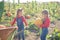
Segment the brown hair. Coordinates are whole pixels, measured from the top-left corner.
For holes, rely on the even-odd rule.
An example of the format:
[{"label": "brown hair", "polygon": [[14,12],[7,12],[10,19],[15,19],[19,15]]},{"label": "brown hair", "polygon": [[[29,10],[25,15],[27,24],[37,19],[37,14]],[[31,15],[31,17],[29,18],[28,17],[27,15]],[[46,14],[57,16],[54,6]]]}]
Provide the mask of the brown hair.
[{"label": "brown hair", "polygon": [[47,14],[48,16],[48,11],[47,10],[43,10],[42,13],[43,14]]},{"label": "brown hair", "polygon": [[23,9],[21,8],[17,10],[17,16],[20,10],[21,13]]}]

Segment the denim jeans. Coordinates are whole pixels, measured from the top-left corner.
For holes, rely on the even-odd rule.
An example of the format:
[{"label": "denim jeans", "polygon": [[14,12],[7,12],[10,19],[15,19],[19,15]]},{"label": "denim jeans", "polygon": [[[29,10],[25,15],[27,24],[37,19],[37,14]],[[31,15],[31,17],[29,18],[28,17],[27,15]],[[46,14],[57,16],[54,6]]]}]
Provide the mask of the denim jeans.
[{"label": "denim jeans", "polygon": [[40,37],[41,39],[42,40],[46,40],[46,37],[48,33],[48,28],[42,28],[42,32]]}]

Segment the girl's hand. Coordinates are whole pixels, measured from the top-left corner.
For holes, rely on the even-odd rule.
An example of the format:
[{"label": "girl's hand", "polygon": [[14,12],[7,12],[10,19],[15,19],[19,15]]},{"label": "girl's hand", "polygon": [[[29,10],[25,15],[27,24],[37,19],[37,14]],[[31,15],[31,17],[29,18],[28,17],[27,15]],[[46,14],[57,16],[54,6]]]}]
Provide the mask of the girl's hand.
[{"label": "girl's hand", "polygon": [[38,28],[41,28],[42,26],[43,25],[38,25]]},{"label": "girl's hand", "polygon": [[26,30],[30,27],[26,26]]},{"label": "girl's hand", "polygon": [[16,29],[18,29],[17,25],[16,27],[15,25]]},{"label": "girl's hand", "polygon": [[16,26],[11,25],[10,27],[15,27],[17,29],[19,28]]},{"label": "girl's hand", "polygon": [[40,28],[40,26],[37,27]]},{"label": "girl's hand", "polygon": [[14,25],[10,25],[10,27],[14,27]]},{"label": "girl's hand", "polygon": [[29,26],[26,26],[26,28],[29,28]]}]

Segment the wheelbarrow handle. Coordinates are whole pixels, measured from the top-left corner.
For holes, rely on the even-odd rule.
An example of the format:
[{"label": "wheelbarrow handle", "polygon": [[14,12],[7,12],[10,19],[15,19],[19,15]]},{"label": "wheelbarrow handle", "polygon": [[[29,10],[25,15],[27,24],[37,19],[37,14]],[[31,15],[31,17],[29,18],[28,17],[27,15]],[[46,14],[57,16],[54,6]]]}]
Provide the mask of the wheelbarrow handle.
[{"label": "wheelbarrow handle", "polygon": [[17,35],[22,33],[24,30],[28,30],[28,28],[24,28],[26,29],[20,31],[15,34],[16,37]]}]

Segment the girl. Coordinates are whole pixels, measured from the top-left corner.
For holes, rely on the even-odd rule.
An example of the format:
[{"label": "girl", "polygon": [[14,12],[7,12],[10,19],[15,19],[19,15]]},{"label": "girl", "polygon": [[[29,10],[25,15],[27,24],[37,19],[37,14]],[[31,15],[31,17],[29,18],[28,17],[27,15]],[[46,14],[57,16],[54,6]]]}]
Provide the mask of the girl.
[{"label": "girl", "polygon": [[[13,26],[15,22],[17,22],[18,30],[19,33],[21,30],[25,30],[24,29],[24,22],[26,26],[28,26],[27,22],[25,18],[22,14],[22,9],[18,9],[17,11],[17,15],[14,19],[11,24]],[[18,34],[18,40],[21,40],[22,37],[22,40],[25,40],[24,35],[24,31],[22,33]]]},{"label": "girl", "polygon": [[48,16],[48,11],[47,10],[43,10],[42,12],[43,18],[43,24],[39,26],[43,27],[42,28],[42,32],[40,38],[41,36],[41,40],[46,40],[46,37],[48,33],[48,28],[50,24],[50,20]]}]

